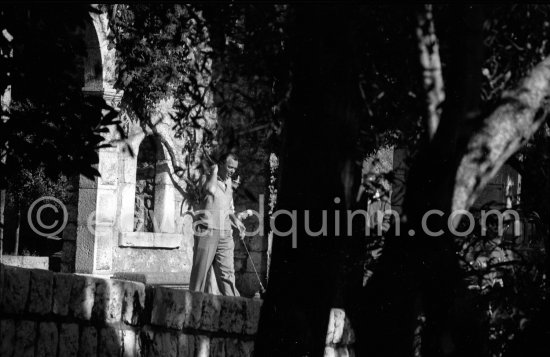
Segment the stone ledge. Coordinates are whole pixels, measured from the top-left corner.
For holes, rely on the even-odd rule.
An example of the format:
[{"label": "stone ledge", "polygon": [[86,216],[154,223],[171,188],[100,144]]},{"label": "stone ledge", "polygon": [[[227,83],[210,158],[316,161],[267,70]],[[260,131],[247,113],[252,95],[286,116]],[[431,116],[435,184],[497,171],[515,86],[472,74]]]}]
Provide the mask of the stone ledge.
[{"label": "stone ledge", "polygon": [[2,263],[9,266],[13,266],[17,267],[35,269],[49,269],[49,257],[39,256],[22,256],[6,255],[2,255]]},{"label": "stone ledge", "polygon": [[258,299],[251,299],[240,297],[234,297],[214,295],[198,292],[193,292],[159,287],[154,290],[150,323],[154,325],[176,330],[181,330],[187,328],[211,332],[221,332],[248,335],[252,336],[256,334],[258,326],[261,308],[263,301]]},{"label": "stone ledge", "polygon": [[183,235],[178,233],[166,233],[144,232],[120,232],[119,237],[119,246],[122,247],[147,248],[160,248],[175,249],[180,247]]}]

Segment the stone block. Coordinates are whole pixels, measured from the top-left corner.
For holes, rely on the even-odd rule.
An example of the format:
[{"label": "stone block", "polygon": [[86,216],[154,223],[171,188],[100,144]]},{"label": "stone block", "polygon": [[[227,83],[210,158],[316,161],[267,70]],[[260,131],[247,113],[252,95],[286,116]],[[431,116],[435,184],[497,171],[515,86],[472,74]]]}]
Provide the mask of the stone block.
[{"label": "stone block", "polygon": [[202,320],[203,308],[202,310],[203,303],[203,299],[209,295],[199,292],[190,292],[190,310],[186,311],[190,311],[186,318],[184,322],[184,328],[191,328],[196,329],[200,328]]},{"label": "stone block", "polygon": [[59,334],[59,357],[76,357],[78,352],[79,342],[79,328],[78,324],[61,324]]},{"label": "stone block", "polygon": [[133,157],[128,156],[123,159],[123,173],[122,182],[124,183],[128,183],[133,185],[135,190],[136,177],[137,165],[137,159]]},{"label": "stone block", "polygon": [[151,314],[151,324],[176,329],[182,329],[185,321],[189,314],[191,309],[191,293],[186,290],[178,290],[166,288],[156,288],[154,293],[153,306]]},{"label": "stone block", "polygon": [[98,348],[98,357],[119,357],[122,348],[121,343],[121,331],[116,329],[112,327],[105,327],[100,330]]},{"label": "stone block", "polygon": [[16,322],[15,327],[16,331],[15,335],[14,356],[21,357],[34,357],[35,353],[36,326],[36,322],[32,321],[20,320]]},{"label": "stone block", "polygon": [[4,279],[2,288],[3,292],[2,300],[0,306],[0,311],[7,313],[19,314],[24,311],[27,301],[29,293],[30,277],[30,270],[22,268],[18,268],[9,266],[4,266]]},{"label": "stone block", "polygon": [[243,341],[238,339],[230,338],[226,338],[225,341],[225,349],[226,347],[225,356],[228,357],[249,357],[253,356],[254,345],[254,341]]},{"label": "stone block", "polygon": [[123,322],[129,325],[136,326],[141,322],[142,316],[145,309],[145,285],[140,283],[132,282],[124,282],[123,284],[124,292],[122,304],[122,318]]},{"label": "stone block", "polygon": [[53,278],[53,304],[52,309],[54,314],[62,316],[67,316],[69,311],[69,303],[71,295],[72,284],[75,279],[75,275],[70,274],[56,273]]},{"label": "stone block", "polygon": [[50,313],[52,308],[53,282],[53,272],[45,270],[40,270],[36,269],[31,271],[30,278],[30,292],[29,297],[28,312],[43,315]]},{"label": "stone block", "polygon": [[58,330],[56,324],[53,322],[40,322],[38,330],[38,340],[36,346],[36,357],[57,357],[58,339]]},{"label": "stone block", "polygon": [[113,231],[111,226],[101,226],[97,225],[95,233],[95,243],[96,247],[95,252],[95,262],[94,271],[110,271],[112,267],[112,260],[114,241],[114,236]]},{"label": "stone block", "polygon": [[76,275],[73,279],[69,308],[70,314],[77,319],[86,320],[91,320],[96,287],[96,281],[101,280],[87,276],[80,276]]},{"label": "stone block", "polygon": [[97,224],[107,224],[111,225],[114,224],[116,217],[117,203],[117,199],[116,190],[108,189],[98,189],[97,203],[96,214],[96,220]]},{"label": "stone block", "polygon": [[172,333],[168,332],[157,332],[154,337],[154,341],[152,347],[152,354],[149,356],[168,357],[177,357],[178,349],[178,340],[176,335]]},{"label": "stone block", "polygon": [[197,335],[195,338],[195,357],[209,357],[210,355],[210,339],[208,336],[202,335]]},{"label": "stone block", "polygon": [[195,336],[182,333],[178,337],[178,357],[194,357],[195,355]]},{"label": "stone block", "polygon": [[210,356],[224,357],[226,356],[225,349],[225,340],[226,339],[222,338],[215,337],[210,339]]},{"label": "stone block", "polygon": [[3,255],[2,258],[3,264],[6,266],[17,267],[29,269],[40,269],[49,270],[49,258],[42,256],[23,256],[7,255]]},{"label": "stone block", "polygon": [[217,295],[205,294],[203,298],[202,313],[200,329],[207,331],[217,331],[219,327],[220,314],[221,308],[221,303],[222,297]]},{"label": "stone block", "polygon": [[0,320],[0,356],[12,357],[14,351],[15,335],[15,321],[11,319],[4,320]]},{"label": "stone block", "polygon": [[222,303],[220,315],[219,328],[222,331],[230,333],[242,333],[245,321],[246,315],[246,301],[244,298],[234,297],[227,297],[221,300]]},{"label": "stone block", "polygon": [[92,309],[92,319],[99,322],[114,323],[121,321],[122,311],[122,306],[124,298],[124,281],[105,279],[98,279],[96,285],[93,308]]},{"label": "stone block", "polygon": [[98,179],[98,184],[101,185],[115,186],[118,182],[118,158],[116,152],[109,152],[104,148],[99,151],[99,171],[101,175]]},{"label": "stone block", "polygon": [[95,327],[91,326],[87,326],[82,328],[82,332],[80,336],[79,342],[78,357],[97,357],[98,337],[97,331]]},{"label": "stone block", "polygon": [[123,330],[121,331],[122,337],[122,346],[123,352],[122,357],[135,357],[139,356],[138,352],[137,345],[136,333],[132,330]]},{"label": "stone block", "polygon": [[261,308],[263,301],[259,299],[250,299],[246,301],[246,317],[244,326],[243,333],[250,335],[256,335],[258,328],[259,320],[260,316]]}]

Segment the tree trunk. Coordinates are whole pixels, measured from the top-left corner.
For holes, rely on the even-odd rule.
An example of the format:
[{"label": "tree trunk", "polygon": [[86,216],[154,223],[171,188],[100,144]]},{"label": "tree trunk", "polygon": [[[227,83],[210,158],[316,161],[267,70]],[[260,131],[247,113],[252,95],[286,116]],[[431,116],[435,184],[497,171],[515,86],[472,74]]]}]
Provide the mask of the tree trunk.
[{"label": "tree trunk", "polygon": [[2,262],[3,252],[4,230],[4,218],[6,198],[6,190],[4,189],[0,189],[0,265]]},{"label": "tree trunk", "polygon": [[21,215],[21,209],[18,203],[17,208],[16,224],[15,239],[15,244],[14,255],[19,255],[19,247],[20,235]]},{"label": "tree trunk", "polygon": [[[280,158],[280,182],[276,210],[296,210],[295,224],[289,224],[282,215],[274,222],[279,232],[292,231],[296,238],[293,248],[293,237],[274,232],[269,283],[260,321],[259,334],[256,343],[256,356],[322,356],[324,351],[330,308],[346,308],[346,281],[353,280],[354,267],[345,268],[359,259],[350,255],[359,252],[349,248],[354,242],[343,232],[337,237],[335,233],[334,210],[344,211],[351,203],[347,199],[358,185],[355,158],[358,117],[354,111],[358,106],[356,44],[353,40],[353,25],[356,6],[349,6],[300,4],[294,8],[291,41],[288,46],[292,60],[293,88],[289,105],[289,118],[285,123],[283,135],[283,147]],[[324,222],[327,228],[327,236],[315,236],[305,231],[304,224],[305,211],[309,212],[311,232],[318,231]],[[328,210],[328,224],[322,220],[322,210]],[[361,275],[356,275],[357,286],[361,284]]]}]

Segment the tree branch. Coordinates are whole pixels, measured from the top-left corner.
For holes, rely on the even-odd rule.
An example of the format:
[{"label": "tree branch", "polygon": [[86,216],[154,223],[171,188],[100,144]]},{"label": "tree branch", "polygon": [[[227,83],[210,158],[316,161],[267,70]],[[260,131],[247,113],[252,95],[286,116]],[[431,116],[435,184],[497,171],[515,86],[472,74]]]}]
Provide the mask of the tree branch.
[{"label": "tree branch", "polygon": [[515,90],[503,94],[501,105],[483,121],[480,129],[476,131],[468,141],[465,154],[461,159],[457,170],[452,202],[452,210],[467,210],[475,201],[485,186],[496,174],[505,162],[524,144],[528,141],[544,121],[547,115],[547,102],[550,89],[550,57],[547,57],[544,61],[537,65]]},{"label": "tree branch", "polygon": [[418,21],[418,25],[416,31],[420,53],[420,61],[423,71],[423,84],[426,92],[427,112],[427,119],[426,117],[428,135],[430,140],[434,137],[436,131],[439,125],[441,112],[441,105],[445,98],[444,84],[443,82],[438,41],[435,31],[431,4],[425,4],[422,11],[419,12],[417,17]]}]

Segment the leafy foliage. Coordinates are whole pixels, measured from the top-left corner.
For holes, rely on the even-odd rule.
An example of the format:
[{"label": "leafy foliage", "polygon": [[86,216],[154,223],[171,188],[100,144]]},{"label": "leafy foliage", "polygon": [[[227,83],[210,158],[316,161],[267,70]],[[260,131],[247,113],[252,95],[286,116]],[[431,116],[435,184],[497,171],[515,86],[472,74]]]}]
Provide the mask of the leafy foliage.
[{"label": "leafy foliage", "polygon": [[24,168],[33,170],[43,165],[48,176],[56,177],[61,173],[68,175],[81,173],[89,177],[97,176],[98,172],[92,167],[98,160],[96,149],[101,146],[106,125],[116,124],[116,112],[100,98],[86,98],[82,92],[84,81],[83,67],[86,50],[83,34],[90,11],[95,10],[86,5],[70,6],[45,5],[22,7],[13,5],[2,9],[2,24],[13,38],[11,42],[2,36],[2,50],[3,54],[12,53],[14,57],[6,56],[2,59],[6,66],[2,66],[2,93],[10,84],[12,101],[8,107],[3,107],[2,116],[9,120],[0,121],[0,145],[5,162],[0,163],[0,186],[5,187],[8,178]]}]

